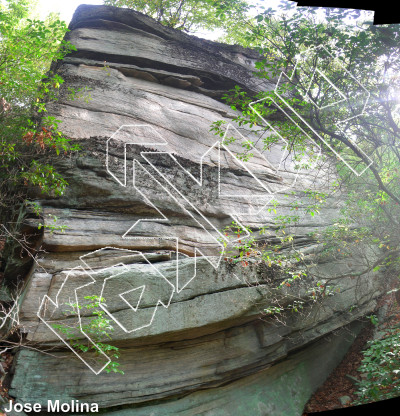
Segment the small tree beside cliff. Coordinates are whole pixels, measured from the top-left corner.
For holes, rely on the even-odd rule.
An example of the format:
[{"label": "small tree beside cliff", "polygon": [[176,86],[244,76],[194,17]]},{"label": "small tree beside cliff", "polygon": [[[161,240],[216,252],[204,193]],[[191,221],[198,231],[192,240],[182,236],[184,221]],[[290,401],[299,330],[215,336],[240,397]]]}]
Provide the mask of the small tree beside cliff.
[{"label": "small tree beside cliff", "polygon": [[[227,103],[242,113],[235,120],[242,128],[257,130],[257,136],[264,131],[263,142],[266,149],[277,142],[277,134],[271,134],[271,127],[285,139],[290,154],[304,154],[307,138],[317,144],[337,174],[332,176],[331,189],[345,201],[340,217],[324,232],[314,233],[314,239],[324,247],[319,256],[330,256],[338,262],[345,262],[356,249],[365,266],[360,271],[333,275],[324,280],[320,293],[327,294],[326,288],[341,278],[358,279],[358,285],[366,285],[371,272],[384,272],[388,278],[400,277],[400,70],[400,25],[376,27],[370,22],[355,21],[362,13],[354,10],[298,8],[287,3],[278,12],[271,9],[244,23],[245,32],[237,35],[236,40],[244,45],[256,47],[262,57],[256,65],[259,79],[278,80],[279,86],[273,91],[264,91],[256,96],[251,96],[237,87],[225,97]],[[398,361],[392,359],[398,349],[398,329],[394,329],[384,338],[371,344],[363,362],[362,373],[368,373],[368,381],[360,383],[360,403],[396,396],[398,392]],[[299,212],[315,216],[330,195],[308,189],[314,203],[304,207],[301,202],[292,206],[293,216],[286,218],[286,223],[299,224]],[[279,266],[284,255],[284,246],[293,236],[288,235],[288,228],[282,228],[280,218],[275,225],[285,232],[281,242],[268,253],[271,264]],[[278,305],[265,311],[269,315],[283,312]],[[217,134],[223,135],[223,123],[216,123],[213,127]],[[397,283],[390,293],[400,290]],[[318,292],[313,287],[310,299]],[[308,264],[303,264],[307,275]],[[279,213],[279,205],[273,208]]]},{"label": "small tree beside cliff", "polygon": [[[29,192],[33,191],[55,196],[62,195],[67,184],[65,180],[55,169],[54,162],[57,158],[76,149],[59,130],[59,121],[46,114],[46,102],[57,99],[58,90],[63,81],[59,75],[49,72],[51,62],[62,58],[76,47],[63,39],[68,27],[54,15],[50,15],[45,21],[31,18],[32,4],[31,0],[2,0],[0,4],[0,278],[11,261],[16,248],[20,249],[19,254],[31,256],[30,246],[19,230]],[[13,279],[13,284],[18,279],[17,274]]]}]

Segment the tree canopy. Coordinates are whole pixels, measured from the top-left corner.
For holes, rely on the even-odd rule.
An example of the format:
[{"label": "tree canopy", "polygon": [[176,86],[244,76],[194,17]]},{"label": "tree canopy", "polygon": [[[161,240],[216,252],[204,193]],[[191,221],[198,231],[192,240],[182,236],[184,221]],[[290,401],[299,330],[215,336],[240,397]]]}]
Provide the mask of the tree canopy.
[{"label": "tree canopy", "polygon": [[[278,87],[273,91],[265,91],[253,98],[236,88],[225,98],[233,107],[243,110],[237,120],[240,125],[263,125],[262,118],[269,120],[282,108],[286,108],[294,118],[281,118],[273,124],[277,132],[286,139],[292,150],[305,145],[306,135],[322,148],[325,156],[340,158],[336,163],[340,183],[345,185],[349,208],[348,215],[358,222],[364,223],[367,217],[370,221],[369,227],[379,234],[379,244],[390,243],[394,253],[384,252],[386,259],[398,254],[399,237],[391,231],[398,228],[400,198],[399,169],[400,163],[399,142],[400,64],[399,25],[380,28],[370,26],[366,29],[345,22],[355,11],[328,10],[324,20],[315,18],[315,10],[297,11],[288,16],[284,14],[278,17],[272,10],[268,10],[256,17],[257,24],[248,23],[244,38],[246,43],[256,46],[263,57],[256,65],[259,78],[278,80]],[[263,138],[266,146],[277,140],[276,135],[270,134]],[[248,103],[258,101],[251,110]]]},{"label": "tree canopy", "polygon": [[29,203],[35,207],[36,214],[40,215],[39,206],[30,201],[31,192],[57,196],[62,195],[67,185],[66,179],[54,168],[57,158],[77,149],[62,133],[59,128],[59,120],[47,114],[46,103],[57,99],[59,87],[65,81],[58,75],[50,71],[51,62],[62,58],[76,47],[62,39],[68,28],[56,15],[50,15],[44,21],[31,17],[33,2],[29,0],[2,0],[0,4],[0,182],[0,273],[13,267],[13,254],[17,248],[32,256],[31,247],[19,231]]},{"label": "tree canopy", "polygon": [[188,32],[203,29],[212,30],[218,28],[225,28],[227,24],[237,23],[244,19],[248,11],[253,7],[249,1],[243,0],[156,0],[149,1],[136,0],[105,0],[104,4],[120,7],[127,7],[143,13],[153,18],[157,21],[169,27]]},{"label": "tree canopy", "polygon": [[[334,275],[317,281],[308,291],[311,303],[331,293],[338,277],[364,278],[379,270],[390,277],[400,274],[400,25],[374,26],[370,23],[360,21],[362,14],[356,10],[299,8],[286,2],[276,10],[269,8],[254,16],[250,0],[105,0],[105,4],[130,8],[147,14],[166,26],[188,32],[203,29],[225,28],[225,41],[257,49],[261,56],[255,67],[257,77],[278,83],[275,90],[252,95],[237,87],[224,96],[225,100],[238,114],[234,121],[248,133],[249,127],[257,137],[261,137],[265,150],[284,139],[288,150],[304,169],[311,166],[334,171],[326,193],[310,188],[304,190],[311,202],[305,204],[294,196],[291,203],[293,215],[281,217],[278,203],[270,207],[276,214],[276,228],[281,242],[260,250],[256,239],[239,248],[236,260],[242,260],[243,253],[257,253],[267,265],[282,268],[282,259],[294,260],[291,267],[285,270],[287,277],[280,286],[309,275],[311,267],[290,245],[301,214],[316,216],[332,195],[344,200],[340,215],[331,227],[310,237],[323,246],[320,256],[332,256],[338,263],[358,254],[364,262],[363,270],[342,276]],[[64,57],[74,46],[62,40],[68,28],[54,15],[43,21],[30,17],[31,0],[2,0],[0,6],[0,204],[3,227],[14,218],[9,209],[27,200],[27,187],[37,187],[49,194],[61,195],[68,183],[54,170],[53,161],[56,156],[75,149],[58,129],[58,120],[46,115],[46,102],[57,98],[57,90],[64,81],[60,76],[49,71],[51,62]],[[398,380],[393,378],[382,395],[377,394],[373,397],[392,397],[398,391],[390,387]],[[374,387],[365,384],[360,395],[360,402],[370,399]],[[375,384],[388,375],[379,365],[371,379]],[[279,314],[285,309],[278,304],[266,310],[267,315]],[[241,157],[251,157],[251,142],[247,139]],[[295,299],[289,307],[297,312],[302,306],[303,299]],[[216,122],[211,129],[223,136],[223,122]],[[399,337],[387,336],[388,351]],[[388,366],[391,372],[400,363],[396,361]],[[381,346],[373,343],[373,354]]]},{"label": "tree canopy", "polygon": [[48,72],[52,61],[62,58],[75,47],[62,39],[68,28],[57,16],[51,15],[44,21],[30,18],[31,4],[30,0],[8,0],[0,3],[0,158],[1,165],[0,180],[0,202],[3,213],[18,200],[19,190],[23,184],[37,186],[48,192],[62,193],[66,183],[55,171],[51,164],[39,162],[38,156],[57,154],[71,149],[68,141],[57,128],[58,121],[46,114],[46,102],[56,98],[58,89],[64,80],[58,75]]},{"label": "tree canopy", "polygon": [[[296,8],[288,3],[275,10],[269,9],[244,22],[241,33],[233,35],[233,39],[245,46],[256,47],[262,57],[256,64],[257,76],[278,83],[274,91],[265,91],[253,96],[237,87],[224,97],[227,103],[240,112],[235,121],[242,127],[251,128],[257,137],[262,137],[265,149],[285,138],[287,150],[301,162],[313,164],[320,169],[333,169],[334,174],[330,175],[329,192],[317,192],[310,187],[308,191],[313,203],[307,205],[300,201],[292,201],[293,215],[285,219],[281,244],[262,253],[271,264],[281,264],[281,259],[289,256],[285,247],[300,220],[299,212],[317,216],[321,207],[329,202],[331,195],[344,200],[344,205],[335,223],[325,231],[314,234],[314,239],[324,247],[319,257],[330,255],[338,264],[354,256],[363,261],[363,271],[325,277],[319,286],[325,288],[319,293],[326,294],[326,289],[330,284],[334,286],[338,278],[358,278],[360,285],[367,284],[372,272],[383,272],[388,279],[399,277],[400,267],[400,57],[400,25],[373,26],[372,22],[360,21],[362,14],[357,10]],[[363,372],[369,372],[367,381],[360,383],[359,403],[397,396],[397,375],[391,371],[400,365],[399,361],[389,353],[397,346],[398,334],[395,329],[381,342],[371,344],[362,367]],[[224,123],[218,122],[211,128],[221,135]],[[268,314],[281,313],[283,309],[278,305],[267,310]],[[247,139],[242,157],[252,156]],[[304,276],[309,276],[310,266],[303,261]],[[282,219],[277,215],[276,225],[282,224]],[[371,356],[380,361],[371,365]],[[322,155],[318,154],[315,146],[321,147]],[[279,215],[279,204],[273,208]],[[381,390],[377,387],[381,382],[385,387]]]}]

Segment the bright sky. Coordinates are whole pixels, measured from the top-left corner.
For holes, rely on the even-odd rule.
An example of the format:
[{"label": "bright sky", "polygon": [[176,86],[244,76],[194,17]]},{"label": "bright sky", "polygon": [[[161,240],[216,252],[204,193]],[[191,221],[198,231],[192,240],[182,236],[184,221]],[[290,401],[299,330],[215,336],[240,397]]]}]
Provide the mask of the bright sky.
[{"label": "bright sky", "polygon": [[[37,0],[37,11],[41,19],[43,19],[51,12],[55,12],[60,14],[60,18],[68,24],[70,21],[77,7],[81,4],[85,4],[102,5],[104,0]],[[215,40],[223,34],[223,30],[217,30],[211,33],[199,32],[193,34],[200,37],[204,37],[211,40]],[[265,8],[273,7],[279,4],[281,0],[254,0],[254,3],[262,3]]]},{"label": "bright sky", "polygon": [[[103,4],[103,0],[38,0],[38,11],[41,18],[45,18],[48,13],[52,12],[56,12],[60,13],[60,17],[68,23],[71,19],[73,14],[77,7],[81,4],[90,4],[99,5]],[[267,7],[273,7],[279,4],[280,0],[258,0],[258,2],[263,3],[263,6]]]},{"label": "bright sky", "polygon": [[[76,8],[81,4],[90,4],[99,5],[103,4],[103,0],[37,0],[37,11],[39,14],[40,18],[44,18],[51,12],[55,12],[60,14],[60,18],[68,23],[69,23]],[[253,0],[252,4],[262,4],[266,8],[272,7],[275,8],[282,0]],[[204,37],[208,39],[215,40],[222,35],[222,31],[215,31],[210,33],[200,32],[194,34],[200,37]]]},{"label": "bright sky", "polygon": [[68,23],[71,19],[73,14],[77,7],[81,4],[95,4],[99,5],[103,4],[103,0],[38,0],[38,7],[37,9],[40,16],[42,18],[46,17],[50,12],[57,12],[60,14],[60,18]]}]

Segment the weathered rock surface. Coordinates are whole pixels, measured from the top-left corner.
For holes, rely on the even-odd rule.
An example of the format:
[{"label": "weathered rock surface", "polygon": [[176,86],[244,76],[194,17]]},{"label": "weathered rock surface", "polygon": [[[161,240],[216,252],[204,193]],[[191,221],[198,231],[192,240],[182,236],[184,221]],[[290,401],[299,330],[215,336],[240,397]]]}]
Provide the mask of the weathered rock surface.
[{"label": "weathered rock surface", "polygon": [[[201,40],[161,26],[140,13],[104,6],[80,6],[71,22],[69,38],[79,50],[53,67],[64,77],[66,86],[60,101],[48,107],[52,115],[61,120],[64,133],[83,145],[81,154],[59,164],[70,185],[64,198],[40,200],[44,218],[58,217],[57,223],[67,226],[65,232],[46,229],[43,238],[44,252],[28,276],[21,311],[28,342],[41,348],[51,348],[50,354],[24,349],[17,356],[10,394],[20,401],[46,403],[50,399],[96,402],[111,415],[300,415],[304,404],[343,356],[359,328],[356,320],[375,309],[377,298],[384,289],[377,273],[371,272],[360,287],[358,279],[340,279],[341,293],[326,299],[321,307],[306,306],[303,314],[290,314],[283,325],[260,314],[265,307],[274,305],[275,287],[280,278],[278,271],[253,261],[246,267],[219,262],[219,231],[236,219],[254,230],[266,226],[271,241],[275,238],[274,212],[264,208],[272,197],[280,203],[278,215],[289,215],[292,201],[302,199],[306,188],[325,189],[327,176],[315,171],[297,170],[294,161],[284,156],[281,144],[267,151],[258,142],[248,163],[234,158],[235,152],[243,150],[239,142],[226,147],[216,143],[220,138],[209,131],[212,121],[231,120],[235,112],[220,100],[221,94],[236,85],[252,93],[274,87],[252,76],[257,53],[241,48]],[[125,375],[101,372],[97,376],[61,343],[60,337],[37,317],[72,326],[77,324],[76,316],[65,316],[57,306],[70,301],[84,302],[85,295],[105,296],[109,315],[116,322],[112,340],[121,350],[120,362]],[[309,235],[335,222],[342,200],[332,198],[319,216],[311,217],[302,211],[293,244],[301,252],[311,256],[322,248]],[[341,263],[327,259],[316,267],[321,278],[359,271],[362,261],[356,254]],[[66,87],[79,88],[88,87],[81,98],[70,100]],[[289,304],[293,293],[304,293],[301,282],[284,289]],[[233,128],[228,134],[241,138]],[[83,325],[90,319],[82,312]]]}]

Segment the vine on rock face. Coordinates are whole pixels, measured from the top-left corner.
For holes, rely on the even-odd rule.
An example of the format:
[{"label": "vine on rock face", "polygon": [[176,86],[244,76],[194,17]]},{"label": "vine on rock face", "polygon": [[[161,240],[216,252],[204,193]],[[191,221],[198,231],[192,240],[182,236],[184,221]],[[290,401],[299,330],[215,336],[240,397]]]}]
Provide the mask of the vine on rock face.
[{"label": "vine on rock face", "polygon": [[[71,308],[64,314],[75,316],[82,312],[90,312],[94,317],[90,318],[87,323],[83,324],[81,328],[71,327],[65,324],[52,324],[52,327],[61,333],[66,336],[66,341],[70,344],[72,348],[83,353],[92,352],[95,356],[99,356],[100,351],[106,354],[111,360],[105,369],[107,373],[113,372],[123,374],[125,373],[119,368],[120,364],[115,360],[120,357],[119,348],[104,342],[105,338],[108,342],[112,340],[111,333],[114,329],[104,310],[100,306],[106,306],[105,299],[97,296],[85,296],[84,299],[90,301],[83,306],[76,303],[68,303],[67,306]],[[88,338],[81,337],[83,332],[93,341],[89,343]]]},{"label": "vine on rock face", "polygon": [[[279,216],[275,224],[280,224],[274,233],[266,226],[258,230],[259,237],[254,236],[255,231],[234,221],[221,231],[228,240],[220,240],[224,247],[223,253],[225,263],[239,265],[243,267],[257,267],[257,265],[265,265],[270,272],[263,271],[265,276],[269,275],[274,277],[267,279],[267,283],[273,294],[273,304],[264,308],[262,313],[266,316],[273,316],[282,322],[282,316],[288,312],[304,312],[305,306],[319,302],[340,292],[340,286],[333,283],[329,284],[326,280],[317,280],[308,270],[315,263],[296,248],[294,242],[296,236],[285,231],[289,223],[297,221],[297,216]],[[269,211],[275,213],[279,204],[275,202]],[[256,284],[266,284],[265,277],[260,279]]]},{"label": "vine on rock face", "polygon": [[[260,239],[252,239],[245,251],[270,266],[278,265],[283,273],[294,265],[285,246],[291,241],[304,269],[307,293],[316,299],[318,294],[331,295],[341,290],[335,283],[338,279],[356,279],[360,288],[367,287],[380,271],[390,277],[400,275],[400,240],[399,236],[400,200],[400,154],[399,150],[400,130],[399,92],[400,88],[400,63],[399,26],[374,27],[363,11],[339,9],[320,9],[320,15],[312,8],[300,8],[287,3],[276,10],[269,9],[244,23],[244,30],[235,38],[244,45],[256,48],[260,54],[259,62],[255,64],[256,74],[265,85],[281,81],[277,89],[252,95],[238,85],[223,97],[236,115],[233,120],[245,139],[240,143],[236,137],[225,137],[225,121],[214,122],[210,130],[225,140],[224,145],[235,145],[243,149],[237,151],[238,159],[246,161],[253,157],[254,149],[266,153],[273,147],[285,141],[283,148],[291,154],[296,168],[307,169],[315,165],[318,145],[322,153],[317,166],[322,175],[326,174],[326,191],[310,186],[305,195],[310,204],[294,197],[287,203],[281,203],[290,194],[278,193],[280,204],[270,205],[269,212],[277,215],[268,221],[278,240],[274,248],[269,240],[260,251]],[[371,342],[361,369],[368,377],[359,384],[360,403],[399,395],[399,329],[394,329],[381,339]],[[331,224],[324,231],[316,230],[306,236],[314,247],[312,254],[295,247],[302,227],[294,228],[307,218],[319,215],[322,207],[328,208],[335,199],[340,209],[340,216],[330,219]],[[269,305],[264,311],[269,315],[278,315],[291,310],[303,311],[304,304],[282,305],[278,303]],[[340,271],[322,280],[314,264],[332,260]],[[357,304],[350,306],[350,312],[357,309]],[[287,215],[288,207],[295,215]],[[286,213],[278,212],[282,207]],[[246,262],[251,262],[247,255]]]}]

